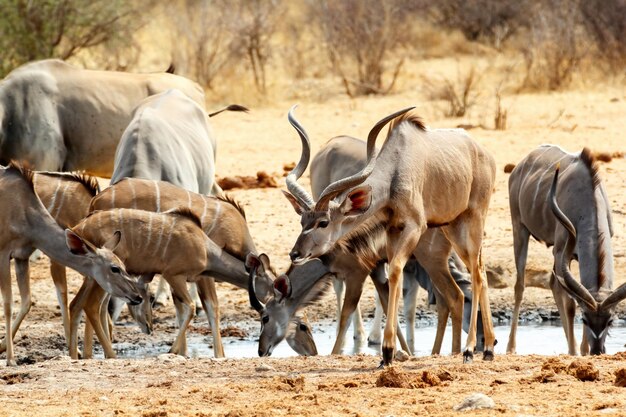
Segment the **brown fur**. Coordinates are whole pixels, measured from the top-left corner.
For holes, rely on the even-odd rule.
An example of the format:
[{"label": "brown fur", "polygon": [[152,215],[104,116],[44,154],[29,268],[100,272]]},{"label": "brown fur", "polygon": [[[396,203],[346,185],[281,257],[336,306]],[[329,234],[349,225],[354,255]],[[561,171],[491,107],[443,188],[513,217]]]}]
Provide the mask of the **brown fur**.
[{"label": "brown fur", "polygon": [[178,208],[166,211],[162,214],[175,215],[177,215],[185,217],[191,220],[200,228],[202,228],[201,222],[197,215],[187,207],[178,207]]},{"label": "brown fur", "polygon": [[592,177],[593,185],[594,189],[600,185],[601,179],[599,173],[599,165],[596,158],[593,154],[589,148],[585,147],[581,152],[580,158],[582,162],[586,165],[589,170]]},{"label": "brown fur", "polygon": [[404,122],[407,122],[412,124],[418,129],[422,131],[426,131],[426,127],[421,117],[411,111],[400,116],[396,118],[392,121],[390,123],[388,132],[387,137],[388,138],[393,130],[398,126]]},{"label": "brown fur", "polygon": [[223,195],[213,196],[211,197],[214,198],[220,201],[222,201],[232,205],[234,207],[235,207],[245,220],[246,216],[245,211],[242,205],[229,194],[225,193],[221,194]]},{"label": "brown fur", "polygon": [[[581,152],[580,157],[581,160],[589,170],[592,180],[594,190],[600,185],[601,181],[599,173],[599,165],[595,156],[589,148],[585,147]],[[603,244],[604,236],[599,236],[598,245],[598,287],[601,288],[605,284],[606,278],[603,272],[605,261],[605,254],[603,250]]]},{"label": "brown fur", "polygon": [[97,178],[88,174],[83,171],[69,172],[71,173],[57,172],[41,171],[37,173],[41,175],[46,175],[52,177],[65,178],[69,178],[77,182],[81,183],[84,187],[90,194],[93,197],[97,195],[101,190]]},{"label": "brown fur", "polygon": [[345,253],[354,254],[360,265],[367,270],[372,270],[376,265],[380,257],[377,245],[377,240],[381,239],[385,239],[384,234],[387,226],[381,221],[368,222],[368,223],[349,234],[336,243],[336,248]]},{"label": "brown fur", "polygon": [[23,163],[13,160],[11,160],[7,168],[7,170],[13,171],[17,173],[26,180],[30,187],[34,191],[34,181],[33,183],[34,172],[28,168]]}]

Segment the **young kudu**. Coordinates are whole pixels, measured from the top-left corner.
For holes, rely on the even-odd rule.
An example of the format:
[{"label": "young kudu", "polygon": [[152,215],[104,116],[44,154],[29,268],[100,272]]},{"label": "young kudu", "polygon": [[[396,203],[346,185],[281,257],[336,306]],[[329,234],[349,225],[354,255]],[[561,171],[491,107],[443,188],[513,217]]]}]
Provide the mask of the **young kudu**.
[{"label": "young kudu", "polygon": [[[5,321],[5,333],[7,365],[15,365],[13,346],[12,317],[12,299],[10,265],[11,258],[27,261],[34,248],[39,249],[55,262],[72,268],[85,275],[91,276],[107,291],[134,303],[142,302],[133,281],[128,275],[122,262],[112,251],[122,237],[118,230],[113,230],[103,236],[102,240],[96,244],[83,237],[91,230],[85,229],[80,233],[60,227],[43,205],[34,190],[32,171],[12,163],[8,168],[0,168],[0,199],[3,203],[0,220],[3,233],[0,238],[0,287],[3,298]],[[29,281],[27,275],[24,283]]]},{"label": "young kudu", "polygon": [[[612,229],[611,215],[607,196],[599,176],[598,167],[590,151],[586,148],[579,154],[567,153],[558,146],[544,145],[534,150],[515,167],[509,179],[509,191],[517,277],[515,289],[515,304],[511,331],[506,352],[514,353],[516,348],[516,333],[524,287],[524,276],[530,235],[549,246],[553,246],[554,272],[550,284],[560,315],[567,340],[569,355],[579,354],[573,328],[576,300],[581,308],[584,327],[582,343],[580,349],[583,354],[600,354],[605,352],[604,344],[615,306],[626,297],[626,284],[612,292],[614,274],[611,243]],[[569,266],[572,258],[579,262],[580,282],[573,278]]]},{"label": "young kudu", "polygon": [[[87,216],[91,198],[99,192],[99,187],[96,178],[83,174],[75,173],[34,172],[33,180],[35,191],[44,206],[61,227],[71,227]],[[20,305],[20,310],[13,323],[12,336],[15,336],[23,320],[28,313],[32,305],[30,287],[29,257],[14,259],[17,282],[21,300]],[[65,266],[52,260],[50,260],[50,271],[56,290],[61,313],[66,341],[69,345],[69,311],[68,306],[66,273]],[[7,344],[3,340],[0,346],[0,352],[4,352]]]},{"label": "young kudu", "polygon": [[[172,288],[174,298],[179,301],[176,306],[179,323],[179,332],[170,352],[186,355],[187,349],[185,333],[188,325],[195,314],[195,304],[190,297],[186,283],[200,279],[205,274],[223,279],[230,276],[236,276],[242,280],[247,280],[247,275],[243,263],[225,252],[203,232],[200,221],[196,215],[185,206],[165,213],[157,213],[133,209],[114,209],[94,212],[72,229],[80,233],[84,232],[92,240],[98,242],[111,230],[120,230],[123,238],[115,250],[119,257],[125,261],[127,269],[136,275],[161,274]],[[77,357],[77,332],[81,309],[85,307],[86,312],[103,347],[106,357],[115,357],[114,352],[100,320],[100,303],[93,300],[102,300],[102,290],[96,285],[84,285],[72,302],[71,311],[71,334],[70,353],[72,357]]]},{"label": "young kudu", "polygon": [[[485,336],[484,360],[492,360],[495,340],[481,255],[484,224],[495,179],[495,163],[491,155],[461,129],[445,129],[427,130],[416,115],[407,113],[411,108],[394,113],[378,122],[369,133],[367,144],[367,162],[365,168],[357,174],[330,184],[322,193],[317,202],[295,182],[305,168],[298,165],[288,176],[289,192],[288,197],[301,217],[303,229],[290,254],[293,263],[301,264],[327,253],[340,238],[376,216],[377,220],[386,229],[387,244],[386,250],[389,263],[389,304],[383,344],[383,364],[391,364],[394,355],[398,304],[400,292],[402,270],[412,254],[419,260],[418,243],[428,227],[440,227],[444,238],[437,259],[445,266],[450,252],[453,247],[471,273],[473,299],[469,333],[464,353],[464,361],[471,361],[476,343],[476,324],[480,302]],[[395,118],[380,153],[376,157],[375,144],[377,135],[386,124]],[[293,117],[293,108],[289,118],[301,137],[305,136],[304,130]],[[455,331],[460,335],[460,320]]]},{"label": "young kudu", "polygon": [[[90,211],[118,208],[131,208],[157,212],[169,210],[179,207],[186,207],[199,218],[204,232],[213,243],[222,249],[224,255],[237,260],[238,267],[230,273],[222,273],[220,279],[241,288],[248,289],[247,275],[242,276],[239,272],[244,266],[246,255],[258,253],[248,227],[243,209],[238,203],[226,196],[217,197],[203,195],[191,192],[163,181],[155,181],[132,178],[126,178],[104,190],[91,201]],[[219,325],[220,317],[218,300],[213,280],[206,277],[197,281],[203,307],[207,314],[214,340],[215,357],[223,357],[224,353],[220,335]],[[308,324],[296,317],[294,332],[289,334],[290,345],[301,355],[313,355],[317,353]],[[268,274],[275,276],[269,266],[269,261],[262,257],[263,263],[257,267],[259,296],[265,301],[272,294],[272,280]],[[145,291],[143,304],[130,308],[136,318],[145,317],[139,322],[145,322],[148,327],[147,332],[152,330],[150,295]],[[152,280],[151,276],[143,276],[142,282]],[[173,297],[176,303],[178,297]]]}]

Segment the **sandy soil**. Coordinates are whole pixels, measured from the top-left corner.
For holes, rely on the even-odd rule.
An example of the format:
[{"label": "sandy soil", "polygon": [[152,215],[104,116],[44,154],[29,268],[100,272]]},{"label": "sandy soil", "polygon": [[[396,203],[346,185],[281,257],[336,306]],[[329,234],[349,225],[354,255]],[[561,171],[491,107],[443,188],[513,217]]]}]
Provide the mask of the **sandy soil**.
[{"label": "sandy soil", "polygon": [[[398,375],[384,375],[416,389],[376,387],[378,358],[373,356],[241,360],[171,359],[69,361],[66,357],[53,358],[64,353],[60,316],[45,259],[33,266],[32,283],[35,304],[17,336],[16,354],[24,365],[14,369],[0,368],[0,415],[136,415],[155,416],[178,415],[411,415],[416,414],[453,415],[453,407],[470,394],[479,391],[493,398],[496,408],[475,415],[593,415],[603,413],[625,414],[626,390],[614,386],[615,371],[624,366],[624,356],[594,358],[592,363],[599,371],[599,380],[583,383],[565,371],[553,375],[541,369],[547,357],[497,356],[495,362],[461,366],[461,357],[415,358],[397,365]],[[599,87],[592,91],[574,91],[557,94],[518,95],[504,100],[509,109],[509,127],[505,132],[476,128],[470,133],[496,157],[498,177],[485,232],[484,257],[487,265],[507,284],[506,288],[489,290],[494,311],[504,314],[511,311],[514,267],[505,164],[517,162],[540,143],[556,143],[574,152],[586,145],[597,151],[626,151],[623,129],[626,99],[622,88]],[[276,102],[246,114],[223,114],[213,120],[219,137],[218,176],[256,176],[257,170],[275,174],[281,187],[283,166],[300,158],[300,141],[286,121],[286,112],[296,99]],[[330,138],[343,133],[364,138],[375,121],[396,110],[415,103],[431,127],[452,127],[462,123],[491,125],[489,102],[480,106],[465,119],[441,119],[435,103],[427,102],[418,89],[412,87],[401,94],[354,100],[339,97],[323,103],[301,98],[297,115],[311,136],[314,152]],[[252,234],[259,250],[269,254],[276,269],[283,270],[288,265],[287,253],[299,232],[298,219],[277,188],[234,190],[233,195],[244,204]],[[616,285],[626,282],[626,160],[622,158],[600,166],[611,204],[615,231],[613,239]],[[220,290],[223,317],[222,325],[252,330],[247,337],[255,338],[258,328],[244,292],[223,286]],[[156,335],[144,336],[135,328],[122,328],[115,334],[119,343],[171,343],[174,335],[172,307],[158,312]],[[529,253],[529,270],[541,278],[552,265],[551,251],[533,241]],[[524,308],[555,310],[550,291],[531,287],[525,294]],[[334,296],[329,294],[324,301],[307,312],[310,322],[333,316]],[[373,310],[373,291],[369,285],[364,293],[364,310],[368,315]],[[73,273],[69,279],[74,294],[81,280]],[[200,318],[193,327],[204,330],[205,318]],[[567,367],[574,358],[559,358]],[[497,335],[503,344],[508,335]],[[306,174],[301,183],[308,187]]]}]

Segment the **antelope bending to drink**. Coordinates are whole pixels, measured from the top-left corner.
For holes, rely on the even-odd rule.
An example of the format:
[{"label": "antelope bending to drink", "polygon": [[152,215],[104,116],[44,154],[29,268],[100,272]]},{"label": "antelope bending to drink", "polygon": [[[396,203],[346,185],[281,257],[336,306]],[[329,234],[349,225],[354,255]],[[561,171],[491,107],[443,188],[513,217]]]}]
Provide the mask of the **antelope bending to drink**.
[{"label": "antelope bending to drink", "polygon": [[[35,191],[46,209],[61,227],[73,227],[88,214],[90,201],[99,191],[97,180],[93,177],[78,173],[65,173],[43,172],[34,172],[33,180]],[[23,320],[32,306],[30,288],[29,256],[24,258],[15,258],[16,277],[21,298],[20,310],[13,323],[12,336],[16,334]],[[60,308],[66,341],[69,345],[69,314],[67,294],[67,286],[65,266],[51,259],[50,264],[50,271],[55,287]],[[6,344],[4,340],[0,345],[0,353],[6,350]]]},{"label": "antelope bending to drink", "polygon": [[[376,124],[368,136],[366,166],[360,173],[330,184],[320,196],[317,202],[301,187],[293,185],[304,167],[297,166],[288,177],[290,185],[288,198],[301,216],[302,231],[289,255],[294,263],[301,264],[327,253],[338,240],[370,219],[376,218],[386,232],[389,267],[389,304],[383,344],[383,364],[390,364],[394,355],[398,304],[401,284],[400,279],[404,266],[412,254],[419,260],[418,242],[428,227],[439,227],[443,237],[437,255],[431,262],[440,262],[440,271],[447,270],[447,261],[452,246],[466,265],[471,275],[473,299],[469,332],[463,361],[471,361],[476,343],[476,325],[479,302],[481,307],[485,338],[484,360],[492,360],[495,341],[481,253],[484,224],[495,179],[495,162],[485,149],[460,129],[443,129],[427,130],[416,114],[406,114],[410,109],[405,109],[388,116]],[[380,154],[376,156],[375,141],[379,131],[388,123],[395,118]],[[305,134],[301,126],[292,122],[301,137]],[[460,338],[460,319],[453,330]],[[458,289],[459,302],[462,306],[462,296]],[[437,277],[427,269],[433,280]]]},{"label": "antelope bending to drink", "polygon": [[[626,297],[626,283],[612,292],[614,271],[611,238],[613,233],[611,214],[607,195],[599,177],[598,166],[589,149],[584,148],[580,154],[569,153],[554,145],[543,145],[531,152],[513,170],[509,179],[509,192],[517,278],[515,288],[515,304],[507,352],[514,353],[516,348],[516,333],[524,287],[524,276],[530,235],[553,249],[554,258],[553,273],[550,284],[560,315],[567,340],[569,355],[578,354],[573,327],[576,300],[582,311],[584,330],[580,349],[583,354],[600,354],[605,352],[605,341],[608,330],[612,323],[615,306]],[[580,283],[572,276],[569,266],[573,258],[579,262]]]},{"label": "antelope bending to drink", "polygon": [[[183,207],[163,213],[157,213],[133,209],[115,209],[94,212],[72,229],[80,233],[84,233],[97,243],[105,235],[112,231],[120,231],[123,237],[114,252],[125,262],[128,270],[135,274],[161,274],[171,286],[174,298],[180,302],[176,304],[179,328],[179,332],[170,352],[186,355],[186,328],[195,314],[195,304],[192,300],[187,289],[186,282],[198,280],[202,275],[210,275],[222,278],[230,276],[238,276],[244,281],[247,276],[243,263],[225,252],[204,234],[200,221],[188,208]],[[103,295],[101,289],[94,285],[86,291],[80,292],[72,302],[71,313],[71,334],[70,353],[73,358],[77,357],[77,338],[78,320],[80,316],[78,308],[85,305],[85,298],[101,300]],[[85,310],[105,352],[106,357],[114,357],[115,354],[100,321],[100,303],[92,303]]]},{"label": "antelope bending to drink", "polygon": [[[122,262],[111,250],[121,238],[120,232],[114,231],[102,235],[102,239],[95,245],[81,234],[69,229],[63,230],[48,212],[34,192],[33,172],[13,163],[9,167],[0,169],[0,199],[3,203],[1,222],[3,232],[0,238],[0,289],[2,293],[4,306],[7,365],[15,365],[13,346],[12,311],[12,299],[10,265],[11,258],[27,261],[34,248],[39,249],[51,258],[54,262],[71,267],[81,273],[93,277],[106,291],[134,303],[142,302],[133,282],[126,271]],[[27,272],[22,270],[23,283],[29,283]],[[91,230],[87,228],[80,231],[85,234],[90,234]],[[17,263],[15,268],[23,268],[24,262]]]},{"label": "antelope bending to drink", "polygon": [[[229,259],[228,263],[236,266],[230,271],[223,271],[218,278],[235,286],[248,289],[247,274],[240,274],[245,267],[244,263],[248,254],[258,253],[248,228],[243,208],[235,201],[226,196],[207,196],[191,192],[163,181],[155,181],[132,178],[126,178],[102,191],[91,202],[90,211],[119,208],[130,208],[158,212],[185,206],[197,217],[206,236],[213,244],[221,249],[221,254]],[[215,356],[220,357],[224,356],[219,327],[220,314],[218,301],[213,282],[204,278],[198,281],[203,306],[207,314],[214,339]],[[297,317],[288,337],[291,346],[301,355],[313,355],[317,353],[309,326]],[[267,300],[272,292],[272,279],[269,277],[274,275],[265,257],[261,256],[262,262],[256,267],[259,278],[257,289],[262,300]],[[146,321],[151,330],[151,311],[149,297],[144,292],[144,302],[134,308],[136,317],[150,315]],[[146,274],[141,281],[150,281],[153,274]],[[183,279],[177,276],[169,279]]]}]

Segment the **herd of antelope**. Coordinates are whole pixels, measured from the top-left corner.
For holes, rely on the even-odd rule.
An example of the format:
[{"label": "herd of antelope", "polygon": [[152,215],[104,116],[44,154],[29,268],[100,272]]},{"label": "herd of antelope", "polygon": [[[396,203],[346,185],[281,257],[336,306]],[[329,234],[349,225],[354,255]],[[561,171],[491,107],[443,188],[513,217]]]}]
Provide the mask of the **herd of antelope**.
[{"label": "herd of antelope", "polygon": [[[358,303],[368,274],[377,291],[376,323],[369,342],[382,344],[382,365],[393,362],[397,339],[402,349],[412,354],[414,341],[415,295],[420,284],[437,305],[438,325],[432,352],[439,353],[448,317],[452,323],[452,353],[463,353],[463,362],[472,362],[475,350],[482,350],[484,360],[493,360],[496,342],[482,257],[482,239],[496,172],[494,158],[462,129],[428,129],[411,107],[391,114],[374,125],[365,141],[343,135],[329,140],[311,161],[311,193],[298,183],[312,158],[308,134],[290,109],[287,119],[303,143],[299,162],[286,178],[286,197],[300,217],[302,230],[290,253],[291,265],[285,274],[276,274],[267,255],[257,250],[241,206],[222,191],[215,181],[216,140],[209,120],[224,110],[248,111],[237,104],[207,115],[201,87],[169,70],[165,73],[137,74],[79,69],[57,60],[45,60],[18,67],[0,82],[0,162],[6,166],[0,169],[0,287],[4,305],[5,336],[0,347],[9,365],[16,365],[13,339],[31,306],[29,256],[38,248],[50,258],[50,271],[57,293],[69,355],[78,358],[78,332],[83,312],[86,316],[82,357],[93,355],[93,332],[97,337],[107,358],[114,357],[110,307],[125,302],[144,333],[152,333],[152,305],[149,284],[158,273],[170,287],[179,330],[170,352],[187,356],[186,329],[195,315],[196,305],[187,283],[193,283],[212,330],[215,357],[225,356],[219,330],[220,314],[215,281],[227,282],[248,291],[250,304],[262,318],[258,354],[267,357],[284,338],[299,355],[317,355],[310,327],[300,316],[301,309],[319,300],[333,281],[337,293],[338,331],[332,353],[340,354],[351,319],[356,337],[365,337]],[[508,181],[517,278],[513,322],[506,352],[514,354],[529,237],[553,247],[554,261],[550,285],[562,320],[570,354],[602,354],[616,305],[626,297],[626,283],[613,291],[612,222],[608,199],[590,150],[570,154],[557,146],[545,145],[530,152],[514,169]],[[69,304],[65,266],[85,276],[81,288]],[[10,263],[13,258],[21,300],[19,313],[13,319]],[[573,330],[576,303],[581,308],[584,331],[579,351]],[[407,337],[399,330],[398,307],[403,287]],[[102,191],[93,175],[111,177],[111,185]],[[572,259],[579,261],[580,282],[569,272]],[[388,134],[380,150],[376,146],[377,136],[389,124]],[[381,341],[380,320],[385,310],[387,319]],[[469,334],[462,350],[462,328]]]}]

